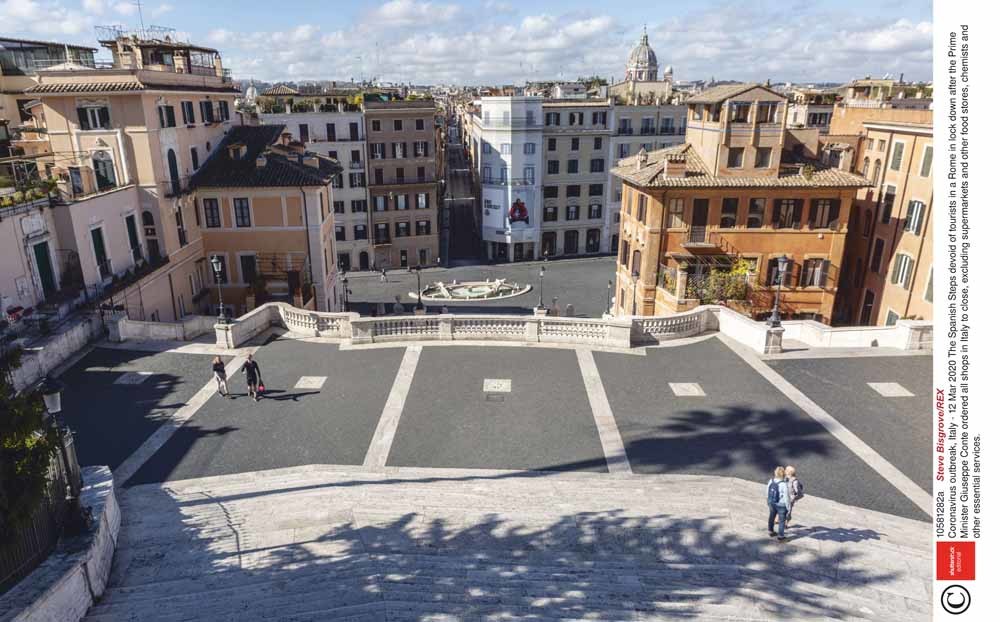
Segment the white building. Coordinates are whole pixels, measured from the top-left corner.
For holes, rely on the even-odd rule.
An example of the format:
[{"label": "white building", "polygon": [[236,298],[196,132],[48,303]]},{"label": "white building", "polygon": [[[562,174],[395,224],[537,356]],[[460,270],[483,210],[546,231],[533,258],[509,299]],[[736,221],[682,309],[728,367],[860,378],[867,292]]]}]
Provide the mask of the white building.
[{"label": "white building", "polygon": [[267,113],[259,115],[263,124],[280,124],[310,151],[328,156],[339,161],[345,171],[333,181],[337,194],[332,207],[336,218],[335,233],[337,244],[337,268],[347,270],[370,269],[370,233],[368,229],[369,193],[366,177],[367,161],[363,111],[343,103],[333,111]]}]

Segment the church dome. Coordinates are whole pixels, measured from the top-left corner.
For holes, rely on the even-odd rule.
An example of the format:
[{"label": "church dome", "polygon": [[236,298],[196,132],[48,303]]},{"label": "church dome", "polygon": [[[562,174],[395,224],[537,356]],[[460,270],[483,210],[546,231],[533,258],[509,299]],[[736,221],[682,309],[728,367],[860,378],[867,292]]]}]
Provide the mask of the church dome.
[{"label": "church dome", "polygon": [[626,79],[642,81],[652,81],[657,79],[658,69],[657,59],[655,53],[649,45],[648,36],[644,28],[642,36],[639,42],[630,52],[626,69]]}]

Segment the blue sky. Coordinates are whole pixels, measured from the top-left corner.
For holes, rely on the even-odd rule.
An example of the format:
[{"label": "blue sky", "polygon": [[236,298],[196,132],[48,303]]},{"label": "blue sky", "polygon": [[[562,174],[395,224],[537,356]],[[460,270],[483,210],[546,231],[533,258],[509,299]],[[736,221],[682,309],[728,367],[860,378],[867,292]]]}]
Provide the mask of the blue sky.
[{"label": "blue sky", "polygon": [[[907,80],[931,78],[931,1],[890,0],[883,2],[857,0],[768,2],[723,0],[614,2],[585,0],[385,0],[359,2],[304,0],[147,0],[142,7],[144,23],[173,27],[192,42],[217,47],[235,76],[270,80],[378,78],[390,81],[469,84],[514,83],[537,79],[569,79],[594,74],[620,79],[626,58],[645,25],[662,68],[673,65],[675,79],[842,81],[861,76],[905,73]],[[139,25],[137,6],[128,0],[0,0],[0,34],[96,45],[93,26],[104,24]]]}]

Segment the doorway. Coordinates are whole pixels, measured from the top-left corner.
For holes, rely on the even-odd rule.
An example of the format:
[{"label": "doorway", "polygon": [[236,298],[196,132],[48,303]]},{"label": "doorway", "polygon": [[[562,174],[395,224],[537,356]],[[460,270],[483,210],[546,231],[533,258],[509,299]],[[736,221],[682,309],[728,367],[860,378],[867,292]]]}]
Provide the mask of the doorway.
[{"label": "doorway", "polygon": [[44,241],[33,246],[34,255],[39,278],[42,286],[44,297],[48,298],[49,296],[57,291],[56,281],[51,259],[48,242]]},{"label": "doorway", "polygon": [[693,206],[692,221],[689,241],[696,243],[705,242],[708,219],[709,202],[708,199],[694,199]]},{"label": "doorway", "polygon": [[369,256],[367,251],[362,251],[359,255],[359,269],[364,271],[369,270]]}]

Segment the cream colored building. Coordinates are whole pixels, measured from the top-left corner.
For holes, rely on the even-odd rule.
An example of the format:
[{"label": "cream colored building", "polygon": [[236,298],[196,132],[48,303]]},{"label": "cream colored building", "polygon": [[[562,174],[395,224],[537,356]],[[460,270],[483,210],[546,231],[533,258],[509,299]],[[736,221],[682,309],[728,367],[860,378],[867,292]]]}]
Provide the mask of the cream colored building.
[{"label": "cream colored building", "polygon": [[0,314],[12,307],[31,308],[55,296],[66,278],[70,277],[72,258],[62,251],[56,233],[53,210],[49,208],[47,198],[14,206],[0,207]]}]

